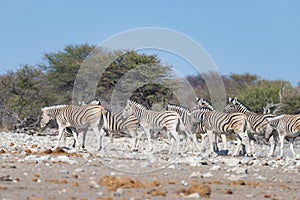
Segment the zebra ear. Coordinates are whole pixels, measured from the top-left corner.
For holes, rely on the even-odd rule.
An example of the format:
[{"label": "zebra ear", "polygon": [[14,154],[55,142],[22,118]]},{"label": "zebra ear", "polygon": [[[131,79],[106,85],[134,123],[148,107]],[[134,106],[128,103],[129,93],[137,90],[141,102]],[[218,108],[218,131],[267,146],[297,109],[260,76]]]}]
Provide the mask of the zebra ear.
[{"label": "zebra ear", "polygon": [[196,99],[197,103],[199,100],[199,98],[197,96]]},{"label": "zebra ear", "polygon": [[230,103],[232,100],[232,98],[230,97],[228,99]]}]

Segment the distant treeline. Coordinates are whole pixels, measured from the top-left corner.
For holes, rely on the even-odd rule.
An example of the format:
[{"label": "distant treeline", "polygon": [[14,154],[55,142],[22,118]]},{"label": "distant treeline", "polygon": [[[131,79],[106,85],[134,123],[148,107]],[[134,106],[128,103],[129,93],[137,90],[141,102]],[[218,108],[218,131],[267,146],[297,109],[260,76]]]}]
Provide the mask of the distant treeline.
[{"label": "distant treeline", "polygon": [[[22,66],[16,71],[8,71],[6,74],[0,75],[0,99],[1,104],[0,111],[0,128],[5,131],[16,128],[16,124],[21,124],[26,121],[37,122],[40,115],[40,109],[46,106],[62,104],[71,104],[74,81],[83,62],[92,51],[95,51],[95,46],[83,44],[85,45],[68,45],[61,51],[53,53],[46,53],[44,56],[44,64],[32,66],[26,64]],[[271,112],[277,114],[285,113],[290,114],[300,113],[300,87],[293,87],[290,82],[278,80],[265,80],[256,75],[248,74],[233,74],[226,76],[222,76],[227,96],[236,97],[253,111],[258,113]],[[172,70],[172,66],[162,65],[156,55],[151,55],[139,54],[133,51],[119,51],[109,52],[103,49],[97,48],[96,59],[115,58],[109,65],[99,80],[95,96],[105,102],[109,102],[114,89],[121,77],[129,71],[139,66],[151,65],[151,69],[154,73],[149,72],[142,70],[138,77],[133,77],[134,81],[142,83],[145,79],[160,79],[164,82],[174,86],[178,80],[171,75]],[[156,84],[141,84],[142,86],[136,89],[130,97],[150,108],[155,104],[177,103],[176,97],[169,88],[164,85]],[[202,97],[210,100],[209,92],[201,74],[194,76],[188,76],[187,79],[198,97]],[[215,76],[212,72],[209,76]]]}]

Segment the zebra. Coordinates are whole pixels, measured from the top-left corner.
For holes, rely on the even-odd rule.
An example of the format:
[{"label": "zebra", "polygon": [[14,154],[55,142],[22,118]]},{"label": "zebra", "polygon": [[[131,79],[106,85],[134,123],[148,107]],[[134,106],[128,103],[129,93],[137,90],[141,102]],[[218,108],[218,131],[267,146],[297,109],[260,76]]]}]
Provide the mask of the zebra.
[{"label": "zebra", "polygon": [[104,115],[106,119],[107,123],[107,125],[106,127],[104,126],[105,131],[109,132],[109,134],[111,138],[111,143],[112,141],[112,136],[111,132],[124,132],[128,131],[132,139],[131,151],[136,151],[138,147],[138,144],[140,140],[140,136],[138,139],[136,136],[138,131],[139,125],[139,120],[133,115],[131,115],[126,118],[123,117],[123,111],[115,113],[112,112],[107,109],[106,110],[106,114]]},{"label": "zebra", "polygon": [[[59,147],[63,134],[63,130],[68,127],[75,128],[77,132],[83,131],[83,141],[82,146],[84,149],[86,135],[88,128],[92,128],[92,130],[98,134],[98,145],[97,150],[101,150],[102,146],[101,141],[102,143],[102,138],[104,133],[101,128],[103,124],[106,125],[106,120],[104,116],[106,111],[102,106],[96,105],[74,106],[76,105],[60,105],[47,107],[42,108],[42,113],[40,121],[40,126],[43,130],[51,120],[51,119],[55,119],[57,121],[59,132],[58,137],[58,141],[56,147]],[[80,147],[80,143],[79,143],[77,135],[72,130],[78,148]]]},{"label": "zebra", "polygon": [[[138,143],[140,142],[140,138],[136,137],[139,125],[139,121],[138,120],[135,116],[131,115],[127,118],[123,118],[123,111],[115,113],[111,112],[110,110],[105,108],[105,112],[106,111],[104,116],[106,120],[106,127],[103,123],[102,129],[109,135],[111,143],[113,142],[112,132],[113,133],[120,132],[124,132],[128,131],[130,135],[132,138],[132,145],[130,150],[132,151],[136,151],[138,147]],[[101,104],[100,100],[96,99],[89,101],[89,103],[85,103],[84,101],[79,102],[80,105],[101,105]],[[77,131],[73,129],[68,128],[70,129],[65,129],[65,133],[72,131]],[[74,143],[75,145],[75,140]]]},{"label": "zebra", "polygon": [[278,135],[277,128],[279,121],[279,119],[286,115],[279,115],[281,116],[272,117],[274,118],[267,119],[268,123],[265,132],[265,136],[264,138],[266,142],[269,141],[270,143],[270,150],[268,154],[268,157],[270,157],[274,156],[275,148],[276,150],[276,145],[278,141]]},{"label": "zebra", "polygon": [[213,132],[226,133],[224,132],[233,131],[237,135],[238,141],[236,149],[232,155],[235,156],[239,155],[240,147],[241,149],[241,144],[245,144],[246,148],[246,156],[252,156],[252,151],[251,153],[248,133],[247,135],[248,123],[246,117],[243,113],[236,113],[228,114],[208,109],[210,108],[196,108],[191,111],[191,123],[201,123],[206,128],[208,135],[210,139],[210,154],[214,154],[213,142],[212,138],[213,136]]},{"label": "zebra", "polygon": [[[223,151],[228,152],[227,142],[226,133],[223,132],[219,133],[214,132],[213,141],[214,150],[219,151],[219,149],[217,145],[217,140],[218,142],[217,136],[220,136],[223,144]],[[207,109],[212,111],[215,110],[212,104],[207,100],[203,98],[200,98],[196,97],[196,107],[194,108],[207,108]],[[203,137],[203,143],[208,135],[206,134],[204,134]],[[201,129],[205,129],[205,127],[201,126],[198,127],[204,127]]]},{"label": "zebra", "polygon": [[296,154],[294,150],[293,143],[295,139],[295,138],[300,136],[300,114],[296,114],[298,115],[282,115],[274,118],[274,120],[278,120],[276,130],[277,130],[280,142],[280,156],[282,159],[284,155],[283,150],[284,144],[284,140],[287,139],[289,141],[290,145],[290,150],[291,150],[294,157],[296,158]]},{"label": "zebra", "polygon": [[[186,129],[189,133],[190,134],[186,136],[192,135],[191,136],[192,141],[195,143],[197,149],[201,151],[203,151],[203,146],[199,147],[197,140],[196,134],[194,133],[193,135],[192,131],[192,127],[193,128],[190,122],[190,111],[189,109],[179,105],[169,104],[168,103],[165,107],[166,110],[169,111],[173,111],[177,112],[180,116],[183,123]],[[199,130],[198,128],[197,131],[201,131],[201,126]],[[202,132],[204,132],[203,130]]]},{"label": "zebra", "polygon": [[254,142],[255,140],[252,134],[253,133],[257,134],[258,135],[265,134],[265,132],[268,122],[268,120],[272,119],[275,116],[272,114],[258,114],[249,110],[248,108],[235,97],[236,98],[230,98],[229,96],[229,102],[225,107],[223,111],[223,112],[228,113],[240,112],[245,114],[247,117],[247,121],[249,122],[250,126],[251,134],[249,135],[251,138],[251,143],[252,151],[254,151]]},{"label": "zebra", "polygon": [[150,152],[153,148],[153,144],[152,146],[150,130],[157,129],[161,130],[161,129],[165,128],[171,135],[172,139],[172,145],[169,154],[173,152],[174,145],[176,144],[175,153],[179,153],[179,140],[178,129],[184,131],[185,131],[185,128],[180,116],[177,112],[173,111],[156,111],[148,110],[147,108],[140,104],[132,100],[127,100],[127,103],[125,107],[123,112],[123,116],[126,118],[131,115],[133,115],[138,119],[140,124],[144,130],[148,139],[150,148]]}]

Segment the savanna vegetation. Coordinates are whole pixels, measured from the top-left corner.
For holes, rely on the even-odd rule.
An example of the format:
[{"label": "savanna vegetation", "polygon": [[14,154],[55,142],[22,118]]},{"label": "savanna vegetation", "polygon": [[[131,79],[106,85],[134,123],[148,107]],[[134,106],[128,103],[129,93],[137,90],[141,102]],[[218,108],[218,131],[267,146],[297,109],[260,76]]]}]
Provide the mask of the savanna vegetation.
[{"label": "savanna vegetation", "polygon": [[[36,126],[40,113],[40,109],[45,106],[64,104],[71,104],[73,91],[74,82],[81,66],[85,59],[96,46],[83,44],[85,45],[68,45],[62,51],[44,54],[44,64],[31,66],[25,64],[15,71],[8,71],[4,74],[0,75],[0,97],[1,101],[0,112],[0,128],[5,131],[15,129],[19,125],[24,123],[28,126]],[[173,77],[171,73],[172,66],[162,65],[156,55],[151,55],[139,54],[133,51],[120,51],[108,52],[103,49],[97,49],[96,59],[116,58],[114,61],[109,63],[105,71],[101,76],[98,83],[95,96],[105,102],[110,102],[114,89],[121,79],[125,74],[136,83],[141,83],[142,86],[135,89],[131,96],[137,101],[149,107],[159,103],[164,104],[177,102],[177,98],[166,85],[176,86],[178,79]],[[295,114],[300,112],[300,86],[294,87],[287,81],[275,80],[265,80],[254,74],[233,74],[226,76],[222,76],[223,82],[225,86],[227,96],[236,97],[248,106],[250,110],[258,113],[271,112],[276,114],[287,113]],[[198,75],[185,77],[193,88],[197,96],[210,99],[208,91],[202,75]],[[147,79],[159,79],[158,83],[142,84]],[[133,69],[141,70],[139,75],[126,73]],[[137,67],[151,65],[151,70],[143,70]],[[123,82],[127,84],[125,88],[130,88],[130,82]],[[167,84],[157,84],[162,82]],[[96,68],[94,73],[97,74]],[[131,91],[123,91],[125,93]]]}]

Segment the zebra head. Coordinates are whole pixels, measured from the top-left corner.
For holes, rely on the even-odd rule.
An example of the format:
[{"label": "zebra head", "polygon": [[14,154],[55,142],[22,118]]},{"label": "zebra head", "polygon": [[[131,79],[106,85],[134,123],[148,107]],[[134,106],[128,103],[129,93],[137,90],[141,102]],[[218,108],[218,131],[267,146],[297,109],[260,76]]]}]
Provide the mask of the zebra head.
[{"label": "zebra head", "polygon": [[127,100],[127,103],[123,111],[123,116],[124,118],[128,118],[129,116],[133,114],[132,107],[132,106],[134,102],[130,100]]},{"label": "zebra head", "polygon": [[249,112],[251,111],[243,104],[236,98],[238,97],[232,98],[229,97],[229,101],[228,103],[223,110],[223,112],[228,113],[240,112],[244,113]]},{"label": "zebra head", "polygon": [[48,110],[44,108],[40,109],[42,110],[42,114],[40,118],[40,127],[43,129],[47,126],[51,119],[53,119],[53,117],[51,117],[47,111]]},{"label": "zebra head", "polygon": [[214,108],[210,102],[203,98],[200,98],[196,97],[196,108],[207,108],[211,110],[214,110]]}]

